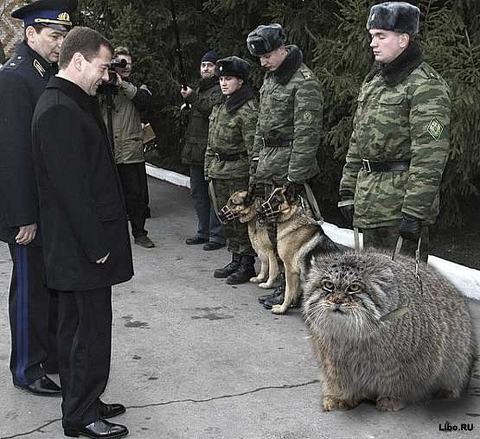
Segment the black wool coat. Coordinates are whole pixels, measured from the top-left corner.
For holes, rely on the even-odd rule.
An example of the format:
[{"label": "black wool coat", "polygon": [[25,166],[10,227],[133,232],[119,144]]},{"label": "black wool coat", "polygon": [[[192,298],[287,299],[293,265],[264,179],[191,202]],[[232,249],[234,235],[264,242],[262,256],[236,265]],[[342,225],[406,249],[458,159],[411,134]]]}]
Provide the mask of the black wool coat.
[{"label": "black wool coat", "polygon": [[[58,77],[53,77],[38,102],[32,120],[32,133],[33,155],[39,195],[43,246],[47,284],[49,288],[66,291],[79,291],[99,288],[127,281],[133,276],[132,257],[122,190],[105,128],[96,99],[88,95],[74,83]],[[96,264],[96,260],[104,257],[107,253],[111,253],[105,264]]]}]

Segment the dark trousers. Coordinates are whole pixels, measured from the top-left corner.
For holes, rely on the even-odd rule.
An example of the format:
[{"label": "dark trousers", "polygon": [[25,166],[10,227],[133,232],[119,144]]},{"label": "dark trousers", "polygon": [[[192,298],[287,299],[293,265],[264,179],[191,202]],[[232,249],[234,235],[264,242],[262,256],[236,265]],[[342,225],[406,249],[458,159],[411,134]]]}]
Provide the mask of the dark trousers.
[{"label": "dark trousers", "polygon": [[[363,235],[364,249],[373,248],[384,250],[393,254],[398,240],[399,234],[398,232],[399,226],[390,226],[388,227],[381,227],[370,229],[363,229]],[[422,226],[421,235],[420,260],[427,262],[429,250],[429,226]],[[408,240],[403,240],[401,251],[402,255],[414,258],[418,245],[419,244]]]},{"label": "dark trousers", "polygon": [[127,213],[132,227],[132,235],[135,237],[146,236],[145,224],[147,212],[147,206],[146,202],[147,196],[145,192],[145,188],[147,184],[146,180],[145,163],[122,164],[118,164],[117,166],[124,194]]},{"label": "dark trousers", "polygon": [[[248,231],[248,227],[247,223],[242,223],[237,220],[235,220],[222,225],[222,232],[227,241],[228,251],[231,253],[239,254],[243,256],[256,256],[250,241]],[[218,206],[220,208],[226,205],[228,200],[233,193],[239,190],[247,190],[248,186],[248,178],[238,178],[229,180],[217,179],[213,180]]]},{"label": "dark trousers", "polygon": [[208,189],[208,183],[205,179],[203,166],[197,165],[190,165],[190,179],[191,193],[195,210],[198,220],[198,229],[197,234],[200,238],[207,239],[211,242],[215,242],[221,244],[225,244],[225,239],[222,233],[222,229],[221,224],[217,217],[211,204]]},{"label": "dark trousers", "polygon": [[13,263],[13,269],[10,286],[9,299],[9,313],[11,333],[11,353],[10,368],[15,385],[25,386],[46,374],[47,360],[52,373],[57,371],[57,356],[55,335],[57,328],[57,301],[45,284],[43,255],[41,247],[31,247],[23,245],[9,244],[9,248]]},{"label": "dark trousers", "polygon": [[60,378],[63,398],[62,407],[62,424],[64,428],[78,429],[99,419],[99,415],[97,403],[107,384],[110,369],[112,309],[111,300],[111,286],[93,290],[76,292],[59,291],[59,324],[58,337]]}]

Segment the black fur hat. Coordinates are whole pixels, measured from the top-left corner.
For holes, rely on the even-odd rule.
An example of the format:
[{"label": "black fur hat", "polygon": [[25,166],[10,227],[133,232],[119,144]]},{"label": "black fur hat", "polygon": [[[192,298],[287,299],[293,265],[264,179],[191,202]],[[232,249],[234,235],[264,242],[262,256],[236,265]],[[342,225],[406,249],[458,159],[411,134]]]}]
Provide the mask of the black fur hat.
[{"label": "black fur hat", "polygon": [[258,57],[269,53],[276,49],[285,43],[286,37],[285,33],[281,25],[276,23],[266,25],[261,25],[247,35],[247,47],[251,54]]},{"label": "black fur hat", "polygon": [[217,77],[224,76],[231,76],[239,78],[245,81],[248,77],[250,68],[250,63],[242,58],[235,56],[231,56],[226,58],[221,59],[216,62],[215,73]]},{"label": "black fur hat", "polygon": [[406,2],[386,2],[372,6],[369,17],[367,21],[367,30],[374,29],[380,29],[389,30],[401,33],[406,33],[412,36],[416,35],[419,30],[419,23],[420,11],[418,7]]}]

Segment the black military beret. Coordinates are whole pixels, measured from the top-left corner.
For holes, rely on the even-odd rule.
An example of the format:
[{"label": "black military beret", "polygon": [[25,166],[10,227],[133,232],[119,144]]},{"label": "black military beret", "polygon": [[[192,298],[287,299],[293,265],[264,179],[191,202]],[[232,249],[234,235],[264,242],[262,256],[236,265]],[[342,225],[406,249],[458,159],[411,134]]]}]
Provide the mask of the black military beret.
[{"label": "black military beret", "polygon": [[417,34],[419,30],[419,23],[420,11],[418,7],[406,2],[387,2],[372,6],[366,26],[368,30],[373,29],[380,29],[389,30],[401,33],[406,33],[413,36]]},{"label": "black military beret", "polygon": [[38,0],[34,2],[13,11],[11,15],[14,18],[23,19],[25,27],[36,24],[40,24],[46,26],[61,30],[68,30],[73,26],[70,18],[70,14],[75,11],[78,5],[78,0]]},{"label": "black military beret", "polygon": [[247,46],[251,54],[255,56],[261,56],[269,53],[276,49],[285,43],[286,37],[284,30],[280,24],[275,23],[273,24],[259,26],[247,36]]},{"label": "black military beret", "polygon": [[239,78],[245,80],[248,78],[250,67],[250,63],[242,58],[235,56],[231,56],[219,60],[216,62],[215,71],[216,76],[231,76]]}]

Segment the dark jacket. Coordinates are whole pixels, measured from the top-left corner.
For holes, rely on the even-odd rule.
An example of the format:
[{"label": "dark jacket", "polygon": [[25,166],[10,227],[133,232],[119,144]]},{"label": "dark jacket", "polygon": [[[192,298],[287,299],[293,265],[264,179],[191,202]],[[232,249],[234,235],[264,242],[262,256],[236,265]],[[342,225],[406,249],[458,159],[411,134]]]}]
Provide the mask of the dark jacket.
[{"label": "dark jacket", "polygon": [[[14,244],[19,227],[39,222],[38,201],[31,151],[31,139],[30,132],[31,120],[36,103],[49,80],[57,71],[56,65],[48,63],[25,43],[19,43],[16,48],[14,54],[0,70],[0,105],[2,109],[0,119],[0,239],[9,243]],[[39,230],[36,238],[28,245],[35,246],[40,244]]]},{"label": "dark jacket", "polygon": [[[120,183],[97,100],[87,95],[80,87],[64,79],[56,77],[51,79],[44,93],[39,100],[32,121],[32,132],[33,154],[39,191],[41,220],[43,227],[42,237],[47,284],[51,289],[79,291],[99,288],[123,282],[131,278],[133,274],[131,251],[124,204]],[[105,256],[109,251],[110,255],[105,264],[96,264],[95,261]]]},{"label": "dark jacket", "polygon": [[206,148],[208,140],[209,118],[214,105],[222,101],[222,95],[217,77],[201,79],[199,87],[191,97],[187,101],[191,103],[192,107],[190,111],[190,116],[185,138],[185,145],[182,154],[182,162],[191,165],[199,165],[203,166],[204,162]]}]

